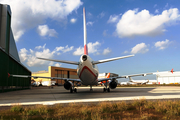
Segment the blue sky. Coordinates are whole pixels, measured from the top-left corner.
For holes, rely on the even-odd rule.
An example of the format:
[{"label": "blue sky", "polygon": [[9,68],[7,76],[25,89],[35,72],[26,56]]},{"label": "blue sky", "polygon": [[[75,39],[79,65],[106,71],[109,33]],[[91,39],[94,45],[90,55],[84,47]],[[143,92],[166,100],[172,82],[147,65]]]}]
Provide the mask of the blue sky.
[{"label": "blue sky", "polygon": [[[132,54],[136,55],[133,57],[101,64],[98,65],[99,73],[108,72],[116,73],[120,75],[125,75],[150,72],[163,71],[167,71],[173,69],[178,72],[180,65],[179,63],[180,57],[179,53],[180,49],[180,36],[179,32],[180,28],[180,15],[179,11],[180,1],[176,0],[110,0],[66,0],[62,1],[56,0],[33,0],[29,1],[17,0],[0,0],[1,4],[8,4],[11,6],[12,14],[12,28],[21,61],[27,68],[33,72],[41,70],[47,70],[49,65],[73,68],[78,68],[74,65],[37,60],[36,57],[40,57],[73,61],[79,61],[79,58],[82,53],[83,44],[83,20],[82,11],[84,6],[86,10],[87,34],[88,47],[90,57],[94,60],[99,60]],[[141,79],[154,79],[156,78],[151,76]]]}]

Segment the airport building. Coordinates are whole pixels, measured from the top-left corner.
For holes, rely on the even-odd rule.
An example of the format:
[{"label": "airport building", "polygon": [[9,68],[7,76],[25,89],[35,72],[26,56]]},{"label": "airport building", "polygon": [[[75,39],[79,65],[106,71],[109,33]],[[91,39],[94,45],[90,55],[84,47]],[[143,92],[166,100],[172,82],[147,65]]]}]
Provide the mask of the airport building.
[{"label": "airport building", "polygon": [[[59,67],[49,66],[48,69],[48,71],[42,71],[34,72],[33,71],[32,76],[38,76],[49,77],[53,77],[66,78],[79,79],[78,74],[77,76],[77,71],[78,70],[74,69]],[[32,80],[33,80],[39,84],[50,86],[52,83],[56,83],[58,85],[62,85],[66,82],[63,80],[59,79],[55,79],[51,80],[53,79],[42,78],[38,78],[36,79],[32,78]]]},{"label": "airport building", "polygon": [[160,84],[180,84],[180,71],[174,72],[173,73],[166,71],[168,72],[157,72],[156,76],[157,78],[157,83]]},{"label": "airport building", "polygon": [[20,61],[14,38],[13,35],[11,27],[11,10],[9,5],[6,5],[0,4],[0,92],[10,91],[15,90],[31,88],[30,87],[31,78],[20,78],[8,77],[8,73],[12,74],[27,75],[31,75],[31,73]]}]

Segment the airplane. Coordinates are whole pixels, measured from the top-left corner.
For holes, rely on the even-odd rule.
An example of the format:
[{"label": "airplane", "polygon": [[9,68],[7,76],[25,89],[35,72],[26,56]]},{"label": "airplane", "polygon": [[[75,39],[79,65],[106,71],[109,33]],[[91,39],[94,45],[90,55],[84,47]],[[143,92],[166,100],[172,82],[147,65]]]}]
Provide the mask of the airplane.
[{"label": "airplane", "polygon": [[[90,91],[94,90],[92,88],[93,85],[98,85],[98,82],[106,81],[106,83],[108,82],[109,84],[105,84],[105,87],[103,88],[103,92],[110,92],[110,89],[114,89],[118,86],[117,85],[116,79],[121,78],[127,78],[137,76],[144,76],[154,74],[152,73],[148,73],[129,75],[121,76],[105,78],[99,78],[98,80],[98,76],[99,74],[97,64],[99,64],[112,61],[126,58],[131,57],[135,56],[134,55],[130,55],[118,57],[107,59],[95,61],[92,60],[88,54],[87,38],[86,27],[86,21],[85,12],[85,8],[83,8],[83,19],[84,37],[84,54],[80,57],[80,61],[78,62],[73,61],[57,60],[50,59],[44,58],[38,58],[38,59],[51,61],[64,63],[76,65],[78,66],[77,69],[77,73],[79,77],[79,79],[64,78],[54,77],[48,77],[36,76],[18,75],[8,74],[8,76],[17,77],[26,77],[24,78],[33,77],[34,79],[39,78],[58,79],[65,80],[64,87],[66,90],[70,90],[71,93],[76,92],[77,92],[77,90],[74,85],[75,82],[81,82],[82,85],[90,85]],[[109,85],[109,87],[107,86]]]},{"label": "airplane", "polygon": [[[150,82],[148,81],[150,80],[134,80],[130,77],[129,76],[129,81],[127,82],[121,82],[121,85],[133,85],[138,84],[142,85]],[[170,70],[172,71],[163,71],[166,72],[171,72],[173,75],[173,72],[176,72],[172,70],[174,69]],[[158,74],[158,72],[154,72],[156,73],[152,73],[154,74]]]},{"label": "airplane", "polygon": [[[98,82],[99,86],[100,85],[108,84],[106,83],[110,81],[107,80],[105,81]],[[108,74],[104,77],[106,78],[109,78],[110,77],[110,73],[106,73]]]},{"label": "airplane", "polygon": [[136,84],[141,84],[141,85],[145,84],[149,82],[149,80],[134,80],[130,77],[129,76],[130,81],[128,82]]}]

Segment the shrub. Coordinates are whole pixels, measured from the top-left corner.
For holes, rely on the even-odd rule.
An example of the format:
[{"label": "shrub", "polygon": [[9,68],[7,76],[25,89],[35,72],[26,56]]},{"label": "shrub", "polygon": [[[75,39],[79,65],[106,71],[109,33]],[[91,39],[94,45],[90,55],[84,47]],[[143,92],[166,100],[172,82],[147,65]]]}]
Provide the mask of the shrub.
[{"label": "shrub", "polygon": [[22,112],[24,110],[22,106],[15,106],[11,107],[11,110],[9,111],[16,112]]},{"label": "shrub", "polygon": [[36,110],[32,110],[32,109],[28,111],[27,110],[27,115],[33,116],[34,115],[39,115],[39,112]]}]

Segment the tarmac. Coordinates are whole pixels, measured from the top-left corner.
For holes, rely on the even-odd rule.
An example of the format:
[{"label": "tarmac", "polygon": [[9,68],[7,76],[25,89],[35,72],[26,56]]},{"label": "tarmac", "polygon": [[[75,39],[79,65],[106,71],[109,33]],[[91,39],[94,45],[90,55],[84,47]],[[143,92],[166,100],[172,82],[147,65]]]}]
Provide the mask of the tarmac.
[{"label": "tarmac", "polygon": [[69,90],[65,90],[63,86],[56,86],[52,88],[46,87],[32,87],[32,89],[23,90],[15,91],[10,92],[0,93],[0,107],[3,106],[24,105],[35,105],[39,104],[46,105],[51,105],[63,103],[78,103],[87,102],[87,103],[91,102],[112,101],[134,100],[143,99],[153,100],[154,99],[179,99],[180,97],[180,87],[173,86],[151,87],[118,87],[115,89],[111,89],[111,92],[103,92],[103,87],[93,87],[93,91],[90,91],[90,87],[81,87],[77,88],[77,93],[70,93],[70,91]]}]

